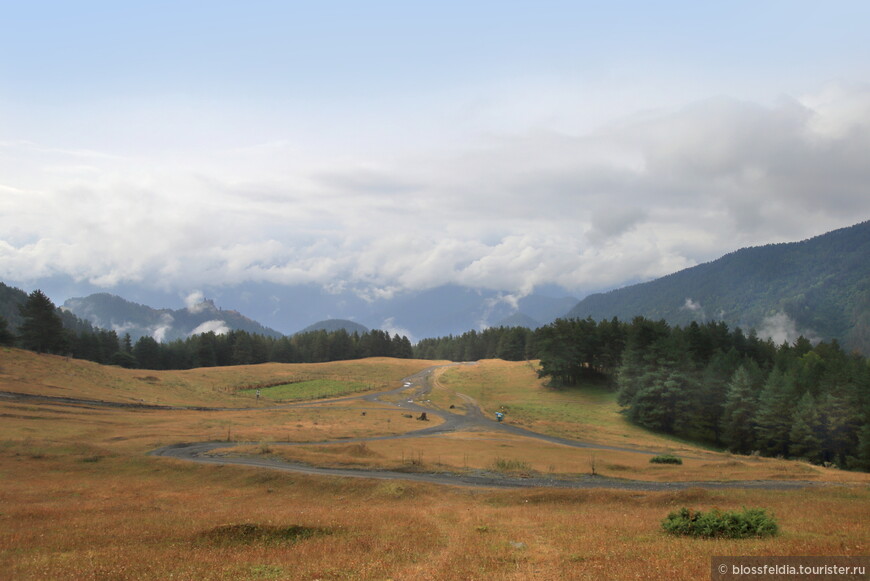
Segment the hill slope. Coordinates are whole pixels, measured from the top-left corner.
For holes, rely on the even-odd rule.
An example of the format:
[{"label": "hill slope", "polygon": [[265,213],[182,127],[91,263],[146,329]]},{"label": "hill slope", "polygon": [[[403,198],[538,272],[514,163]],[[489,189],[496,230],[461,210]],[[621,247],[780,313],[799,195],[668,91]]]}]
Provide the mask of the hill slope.
[{"label": "hill slope", "polygon": [[324,330],[322,331],[333,332],[343,329],[350,334],[357,333],[361,335],[368,332],[368,328],[355,322],[343,319],[328,319],[312,324],[298,332],[303,333]]},{"label": "hill slope", "polygon": [[519,312],[501,320],[495,327],[522,327],[534,330],[541,326],[541,323],[523,313]]},{"label": "hill slope", "polygon": [[568,317],[602,319],[614,317],[627,320],[639,315],[655,319],[664,319],[673,324],[685,325],[694,320],[722,320],[730,325],[756,329],[760,335],[769,336],[776,341],[794,340],[798,332],[812,338],[840,340],[847,348],[870,354],[870,221],[798,242],[769,245],[739,250],[709,263],[699,265],[656,280],[586,297],[568,313]]}]

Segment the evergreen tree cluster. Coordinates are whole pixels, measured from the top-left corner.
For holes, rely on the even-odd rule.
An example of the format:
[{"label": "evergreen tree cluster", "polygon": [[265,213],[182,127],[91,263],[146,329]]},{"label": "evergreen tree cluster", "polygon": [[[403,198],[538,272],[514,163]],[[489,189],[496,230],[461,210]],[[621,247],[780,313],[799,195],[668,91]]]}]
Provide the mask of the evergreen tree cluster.
[{"label": "evergreen tree cluster", "polygon": [[186,369],[196,367],[227,366],[272,362],[285,363],[314,363],[375,357],[409,358],[413,356],[411,343],[406,337],[396,334],[391,337],[386,331],[372,330],[361,334],[340,329],[336,331],[320,330],[276,338],[235,330],[222,334],[210,332],[161,344],[151,337],[142,337],[134,345],[133,354],[139,367],[149,369]]},{"label": "evergreen tree cluster", "polygon": [[652,430],[722,446],[735,452],[804,459],[818,463],[828,462],[848,468],[870,469],[870,361],[857,353],[847,354],[835,340],[814,345],[804,338],[778,346],[751,333],[748,337],[739,328],[732,330],[723,322],[693,323],[684,328],[638,317],[628,324],[615,321],[561,320],[538,330],[534,337],[543,376],[550,376],[556,385],[576,384],[591,373],[609,378],[618,390],[618,400],[630,421]]},{"label": "evergreen tree cluster", "polygon": [[457,336],[450,335],[445,337],[421,339],[414,347],[414,356],[420,359],[461,361],[474,361],[497,358],[509,361],[520,361],[533,358],[535,354],[532,342],[533,331],[523,327],[493,327],[480,332],[472,330]]},{"label": "evergreen tree cluster", "polygon": [[409,359],[414,354],[409,338],[379,330],[348,334],[346,330],[328,331],[320,330],[277,338],[236,330],[224,334],[204,333],[164,344],[147,335],[133,343],[128,333],[120,338],[116,331],[94,328],[90,323],[56,307],[42,291],[36,290],[28,295],[15,296],[17,311],[12,318],[17,322],[17,329],[10,325],[5,317],[0,316],[0,345],[12,345],[39,352],[67,355],[100,363],[146,369],[187,369],[197,367],[237,365],[271,362],[296,363],[313,363],[383,356]]}]

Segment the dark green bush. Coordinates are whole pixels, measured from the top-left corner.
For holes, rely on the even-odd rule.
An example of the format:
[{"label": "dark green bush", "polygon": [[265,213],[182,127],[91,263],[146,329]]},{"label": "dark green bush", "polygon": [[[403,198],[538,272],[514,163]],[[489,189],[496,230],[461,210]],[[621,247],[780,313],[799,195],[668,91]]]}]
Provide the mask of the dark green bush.
[{"label": "dark green bush", "polygon": [[682,459],[678,457],[671,455],[658,455],[650,459],[650,463],[665,464],[682,464]]},{"label": "dark green bush", "polygon": [[778,526],[772,515],[767,515],[763,509],[748,509],[744,507],[742,512],[735,511],[725,512],[715,509],[706,513],[683,508],[678,511],[670,513],[662,523],[662,529],[671,534],[705,538],[740,538],[772,536],[778,534]]},{"label": "dark green bush", "polygon": [[264,545],[290,543],[320,535],[329,534],[330,530],[296,525],[282,527],[270,525],[252,524],[232,524],[219,526],[199,534],[197,539],[221,545],[240,544],[259,544]]}]

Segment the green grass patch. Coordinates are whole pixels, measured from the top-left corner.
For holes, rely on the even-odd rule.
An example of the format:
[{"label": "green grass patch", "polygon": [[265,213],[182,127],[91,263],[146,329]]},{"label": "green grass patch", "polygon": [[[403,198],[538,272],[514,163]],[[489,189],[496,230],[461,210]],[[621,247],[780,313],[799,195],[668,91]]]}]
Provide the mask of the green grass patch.
[{"label": "green grass patch", "polygon": [[774,518],[761,509],[756,508],[750,509],[745,508],[741,511],[722,511],[715,509],[706,513],[691,510],[686,507],[671,513],[662,522],[662,528],[670,534],[700,538],[727,538],[734,539],[773,536],[780,530]]},{"label": "green grass patch", "polygon": [[[327,379],[314,379],[311,380],[260,388],[261,397],[275,401],[290,401],[326,398],[340,396],[373,389],[372,384],[364,382]],[[257,388],[252,388],[239,391],[247,395],[256,395]]]},{"label": "green grass patch", "polygon": [[682,465],[682,459],[672,455],[667,454],[663,455],[659,455],[652,457],[649,461],[650,463],[659,464],[669,464]]},{"label": "green grass patch", "polygon": [[320,535],[329,534],[327,529],[294,525],[282,527],[268,525],[244,523],[246,524],[232,524],[219,526],[199,534],[198,540],[220,545],[254,544],[263,545],[273,545],[290,543]]}]

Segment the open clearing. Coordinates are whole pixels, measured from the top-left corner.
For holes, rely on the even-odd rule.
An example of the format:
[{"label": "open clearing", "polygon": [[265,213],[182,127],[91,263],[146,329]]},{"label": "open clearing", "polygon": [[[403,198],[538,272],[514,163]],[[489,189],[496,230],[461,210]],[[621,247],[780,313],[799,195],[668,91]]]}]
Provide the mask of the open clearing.
[{"label": "open clearing", "polygon": [[[731,456],[646,432],[624,421],[611,394],[598,388],[554,392],[537,379],[533,364],[495,361],[441,367],[430,374],[419,373],[438,362],[384,359],[304,365],[265,365],[166,372],[127,370],[4,348],[0,353],[0,391],[93,401],[73,404],[62,400],[0,397],[0,571],[8,579],[709,579],[710,555],[866,555],[870,549],[870,476],[781,460]],[[659,525],[668,512],[682,506],[703,510],[761,507],[774,514],[783,533],[770,539],[700,541],[667,536]],[[185,450],[177,444],[213,442],[203,464],[146,454],[155,450]],[[350,471],[354,478],[233,465],[234,460]],[[593,484],[592,488],[495,488],[548,481]],[[651,453],[671,453],[683,457],[683,466],[649,464]],[[410,479],[437,473],[461,486],[448,486]],[[293,384],[323,387],[322,394],[286,392]],[[501,425],[491,419],[498,408],[508,413]],[[297,400],[318,395],[332,396],[326,401]],[[143,405],[206,408],[192,409],[148,408]],[[705,488],[714,480],[734,488]],[[110,407],[99,402],[124,403],[132,407]],[[389,471],[395,479],[373,478]]]}]

